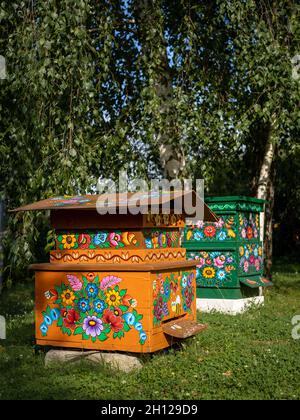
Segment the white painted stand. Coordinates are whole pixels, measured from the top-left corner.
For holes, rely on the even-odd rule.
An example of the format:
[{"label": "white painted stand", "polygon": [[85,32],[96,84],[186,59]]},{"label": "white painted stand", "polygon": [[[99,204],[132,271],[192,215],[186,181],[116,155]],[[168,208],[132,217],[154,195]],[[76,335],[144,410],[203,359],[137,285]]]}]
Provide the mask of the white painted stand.
[{"label": "white painted stand", "polygon": [[264,296],[258,296],[256,297],[247,298],[241,299],[209,299],[197,298],[197,310],[201,312],[218,312],[226,314],[234,315],[242,313],[246,311],[250,307],[254,305],[258,306],[264,304]]},{"label": "white painted stand", "polygon": [[116,353],[109,353],[97,351],[91,351],[69,350],[58,349],[48,351],[45,357],[45,366],[50,367],[55,366],[60,363],[66,364],[69,363],[76,363],[85,361],[97,364],[109,364],[113,368],[123,371],[127,373],[142,368],[142,364],[138,357],[133,355],[129,355]]}]

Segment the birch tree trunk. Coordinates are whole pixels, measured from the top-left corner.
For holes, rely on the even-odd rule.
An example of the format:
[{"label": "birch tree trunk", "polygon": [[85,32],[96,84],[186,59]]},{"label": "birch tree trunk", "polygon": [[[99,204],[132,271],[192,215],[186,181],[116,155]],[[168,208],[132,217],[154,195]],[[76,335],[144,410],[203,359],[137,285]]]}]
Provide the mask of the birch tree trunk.
[{"label": "birch tree trunk", "polygon": [[160,162],[165,178],[172,179],[182,176],[185,171],[186,164],[183,149],[178,145],[176,127],[176,113],[172,104],[173,98],[172,75],[172,70],[169,65],[167,53],[167,46],[165,38],[165,30],[163,20],[163,16],[160,1],[142,0],[136,0],[134,5],[135,19],[137,26],[137,32],[141,45],[142,53],[148,57],[153,57],[152,72],[154,69],[153,80],[153,84],[157,98],[159,99],[159,108],[158,113],[163,117],[164,125],[156,134],[155,141],[159,150]]},{"label": "birch tree trunk", "polygon": [[265,276],[270,279],[272,276],[272,262],[273,240],[273,213],[275,196],[274,177],[273,163],[275,155],[277,136],[277,119],[274,116],[269,128],[263,162],[260,171],[257,188],[257,198],[266,200],[265,208],[264,227],[264,256]]}]

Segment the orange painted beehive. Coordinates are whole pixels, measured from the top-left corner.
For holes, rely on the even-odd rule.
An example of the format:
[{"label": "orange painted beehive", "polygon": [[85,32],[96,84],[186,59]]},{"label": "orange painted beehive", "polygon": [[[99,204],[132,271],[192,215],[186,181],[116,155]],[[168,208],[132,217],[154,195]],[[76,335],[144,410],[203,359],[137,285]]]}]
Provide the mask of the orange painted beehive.
[{"label": "orange painted beehive", "polygon": [[[196,261],[186,261],[186,250],[180,247],[180,228],[185,226],[185,214],[175,214],[173,205],[174,197],[157,196],[158,214],[122,214],[123,205],[130,195],[118,194],[116,200],[117,214],[100,215],[97,209],[97,195],[70,197],[56,197],[16,209],[16,211],[39,210],[51,210],[51,225],[55,232],[55,248],[50,253],[50,263],[32,265],[31,269],[35,270],[35,299],[36,341],[38,345],[84,349],[113,350],[144,353],[156,351],[169,346],[175,340],[190,336],[202,330],[203,326],[196,323]],[[216,216],[205,205],[204,220],[216,221]],[[170,214],[161,214],[161,206],[167,199],[170,203]],[[140,204],[148,205],[151,194],[141,194]]]}]

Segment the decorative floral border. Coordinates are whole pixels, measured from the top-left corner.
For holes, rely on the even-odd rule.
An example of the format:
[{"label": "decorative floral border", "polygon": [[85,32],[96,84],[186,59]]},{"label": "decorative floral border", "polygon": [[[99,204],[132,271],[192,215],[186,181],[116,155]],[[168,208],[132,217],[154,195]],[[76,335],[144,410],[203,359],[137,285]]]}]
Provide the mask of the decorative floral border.
[{"label": "decorative floral border", "polygon": [[236,237],[236,225],[234,216],[230,215],[220,217],[218,222],[210,223],[199,221],[196,225],[186,229],[185,237],[186,241],[233,241]]},{"label": "decorative floral border", "polygon": [[143,232],[145,239],[145,244],[147,249],[175,248],[180,247],[180,234],[179,230],[170,231],[162,230],[161,229],[157,230],[152,229],[150,230],[144,230]]},{"label": "decorative floral border", "polygon": [[244,244],[239,247],[239,255],[240,259],[239,264],[239,270],[244,273],[251,274],[254,272],[256,273],[260,272],[263,268],[263,251],[262,244],[253,243],[255,244]]},{"label": "decorative floral border", "polygon": [[195,260],[198,262],[197,267],[197,273],[196,277],[197,285],[202,286],[208,286],[210,287],[221,286],[232,281],[232,274],[236,269],[236,263],[234,255],[232,252],[217,252],[215,251],[211,252],[207,252],[204,251],[200,252],[187,252],[188,259]]},{"label": "decorative floral border", "polygon": [[113,232],[105,231],[97,231],[99,232],[77,233],[70,233],[66,232],[60,233],[56,235],[56,248],[61,250],[80,249],[98,249],[109,248],[118,249],[130,246],[138,247],[139,245],[135,234],[131,232],[125,232],[117,231]]},{"label": "decorative floral border", "polygon": [[81,251],[51,251],[50,256],[50,262],[57,262],[67,263],[76,262],[83,263],[100,262],[119,263],[126,262],[137,263],[151,261],[178,260],[184,260],[187,252],[183,249],[178,251],[150,251],[144,256],[144,250],[142,250],[141,255],[137,254],[137,249],[133,255],[127,251],[122,252],[117,255],[111,252],[105,252],[93,251],[93,250],[85,252]]},{"label": "decorative floral border", "polygon": [[255,239],[259,238],[259,234],[260,222],[259,214],[251,213],[240,213],[238,214],[239,226],[239,236],[244,240],[249,239],[247,240]]},{"label": "decorative floral border", "polygon": [[105,276],[101,280],[97,274],[93,273],[79,276],[72,274],[66,274],[67,282],[63,282],[59,285],[45,292],[45,296],[49,303],[45,311],[42,312],[43,320],[40,328],[43,338],[47,336],[49,328],[54,324],[65,334],[72,336],[80,335],[83,340],[90,340],[94,343],[98,340],[102,342],[110,338],[117,339],[122,339],[127,332],[134,328],[139,332],[139,342],[143,345],[148,338],[140,321],[144,317],[136,312],[137,301],[127,293],[127,289],[120,288],[121,278],[114,276]]}]

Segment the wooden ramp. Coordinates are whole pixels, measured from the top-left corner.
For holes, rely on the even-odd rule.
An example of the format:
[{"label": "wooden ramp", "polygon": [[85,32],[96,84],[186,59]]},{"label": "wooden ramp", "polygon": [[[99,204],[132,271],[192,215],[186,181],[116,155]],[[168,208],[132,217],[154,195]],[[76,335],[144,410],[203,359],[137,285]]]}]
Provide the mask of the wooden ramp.
[{"label": "wooden ramp", "polygon": [[189,320],[177,320],[166,323],[162,326],[163,332],[166,334],[176,338],[183,339],[193,336],[207,329],[207,324],[200,324],[195,321]]}]

